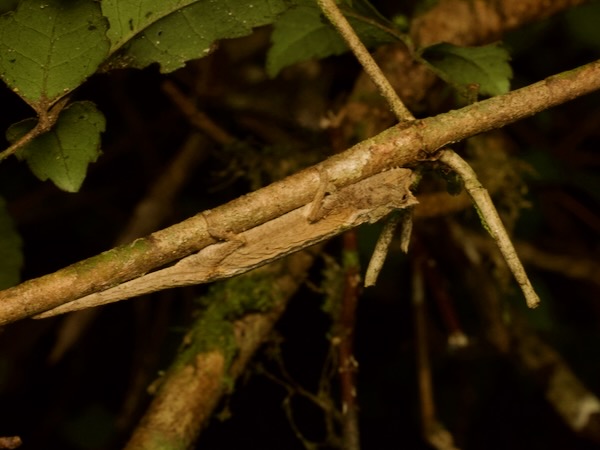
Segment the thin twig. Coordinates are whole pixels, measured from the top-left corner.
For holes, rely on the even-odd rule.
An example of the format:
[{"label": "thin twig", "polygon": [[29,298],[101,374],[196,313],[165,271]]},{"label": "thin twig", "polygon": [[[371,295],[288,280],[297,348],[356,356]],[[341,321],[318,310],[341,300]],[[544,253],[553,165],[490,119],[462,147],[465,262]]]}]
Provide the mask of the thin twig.
[{"label": "thin twig", "polygon": [[367,287],[374,286],[381,271],[398,224],[404,215],[399,213],[394,213],[386,221],[383,229],[380,233],[376,244],[369,262],[365,276],[364,286]]},{"label": "thin twig", "polygon": [[475,173],[469,164],[453,151],[442,150],[439,160],[451,168],[458,173],[464,182],[465,188],[472,198],[483,225],[496,242],[506,262],[523,292],[529,307],[534,309],[539,303],[539,297],[535,292],[501,220],[487,191],[478,180]]},{"label": "thin twig", "polygon": [[[452,150],[448,149],[442,151],[440,160],[454,169],[463,179],[465,186],[472,186],[473,192],[468,190],[484,222],[484,226],[489,226],[490,233],[497,242],[506,261],[523,291],[529,307],[533,308],[539,303],[539,299],[532,286],[517,256],[513,246],[489,196],[477,179],[475,173],[469,165]],[[411,120],[415,118],[404,105],[387,79],[360,40],[333,0],[317,0],[321,8],[348,44],[370,78],[378,87],[381,94],[386,99],[399,120]],[[375,270],[381,267],[386,256],[388,243],[382,253],[382,246],[386,240],[391,240],[389,235],[380,237],[378,248],[377,260],[370,263],[369,267]],[[369,278],[365,277],[367,287],[374,283],[373,273],[379,273],[370,271]],[[389,234],[390,224],[386,228]]]},{"label": "thin twig", "polygon": [[7,148],[4,151],[0,152],[0,161],[4,160],[15,153],[20,149],[24,147],[37,137],[43,133],[40,121],[38,124],[32,129],[21,137]]},{"label": "thin twig", "polygon": [[172,81],[168,80],[162,83],[162,89],[177,106],[186,117],[190,124],[205,133],[216,142],[224,146],[233,144],[237,140],[224,129],[218,125],[205,113],[197,108],[193,101],[187,96],[183,94],[179,88]]},{"label": "thin twig", "polygon": [[413,224],[413,214],[414,208],[407,208],[401,216],[400,229],[400,249],[403,253],[407,254],[408,252],[412,234]]},{"label": "thin twig", "polygon": [[367,49],[358,37],[347,20],[339,9],[334,0],[316,0],[324,13],[341,35],[378,89],[381,95],[386,99],[395,115],[399,121],[412,120],[414,117],[411,112],[407,109]]},{"label": "thin twig", "polygon": [[70,96],[65,96],[54,104],[48,111],[42,111],[38,113],[38,121],[34,128],[22,136],[15,142],[8,147],[4,151],[0,152],[0,162],[12,155],[39,136],[49,131],[57,122],[61,112],[69,101]]},{"label": "thin twig", "polygon": [[[469,165],[452,150],[447,149],[441,152],[440,160],[457,172],[463,179],[465,185],[484,221],[484,225],[496,241],[507,263],[523,291],[529,307],[534,308],[539,303],[539,299],[532,286],[517,255],[505,229],[487,192],[478,181],[475,173]],[[415,118],[412,114],[404,105],[387,79],[360,40],[333,0],[317,0],[324,13],[340,33],[362,65],[365,71],[379,88],[381,94],[386,99],[399,120],[410,120]],[[377,260],[369,264],[375,269],[382,266],[386,251],[381,254],[382,244],[387,249],[390,239],[389,229],[397,224],[388,223],[386,228],[387,234],[381,237],[377,247],[380,251]],[[372,270],[366,278],[366,287],[374,283]]]}]

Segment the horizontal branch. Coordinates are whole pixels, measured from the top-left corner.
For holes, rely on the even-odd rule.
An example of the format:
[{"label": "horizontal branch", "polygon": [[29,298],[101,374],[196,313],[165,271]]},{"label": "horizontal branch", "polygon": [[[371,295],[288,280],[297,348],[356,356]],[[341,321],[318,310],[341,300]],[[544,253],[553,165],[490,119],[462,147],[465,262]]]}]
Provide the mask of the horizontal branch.
[{"label": "horizontal branch", "polygon": [[[240,318],[232,320],[236,351],[232,361],[228,361],[227,351],[221,347],[207,348],[206,337],[206,325],[214,326],[206,317],[225,319],[215,313],[227,299],[223,298],[209,306],[213,311],[202,314],[191,327],[185,338],[185,343],[167,372],[161,379],[157,392],[126,446],[125,450],[165,448],[168,442],[171,448],[191,448],[202,429],[206,427],[222,397],[227,394],[228,386],[242,374],[252,356],[264,341],[283,312],[289,299],[303,282],[317,252],[303,251],[264,267],[249,275],[252,283],[256,283],[257,277],[269,280],[272,295],[277,298],[270,309],[261,313],[247,314]],[[225,282],[218,291],[222,297],[226,297],[229,288]]]},{"label": "horizontal branch", "polygon": [[600,60],[554,76],[535,84],[440,115],[397,125],[317,165],[207,212],[196,215],[180,223],[123,246],[118,247],[45,276],[28,281],[0,293],[0,325],[34,315],[95,292],[101,291],[139,276],[196,252],[215,242],[209,224],[219,224],[218,228],[237,234],[264,223],[311,202],[317,193],[323,176],[338,189],[393,167],[404,167],[432,157],[439,148],[489,130],[502,127],[551,107],[600,89]]}]

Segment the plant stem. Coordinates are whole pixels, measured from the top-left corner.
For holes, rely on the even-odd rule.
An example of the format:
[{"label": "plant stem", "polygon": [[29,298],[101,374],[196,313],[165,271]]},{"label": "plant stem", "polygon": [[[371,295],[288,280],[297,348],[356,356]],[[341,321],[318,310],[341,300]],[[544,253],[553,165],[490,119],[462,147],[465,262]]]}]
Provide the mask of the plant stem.
[{"label": "plant stem", "polygon": [[39,136],[51,130],[51,129],[56,123],[60,115],[60,112],[64,109],[70,98],[68,95],[58,100],[50,109],[38,111],[38,121],[35,127],[21,137],[7,148],[0,152],[0,162],[12,155]]},{"label": "plant stem", "polygon": [[377,241],[367,268],[364,285],[368,287],[376,285],[377,278],[382,268],[399,222],[403,219],[403,215],[397,213],[393,213],[386,221]]},{"label": "plant stem", "polygon": [[465,188],[471,197],[474,203],[484,227],[495,240],[506,262],[523,292],[529,307],[534,309],[539,303],[539,298],[534,290],[502,222],[487,191],[478,180],[476,174],[468,163],[457,154],[450,150],[442,150],[439,160],[451,168],[458,173],[464,182]]},{"label": "plant stem", "polygon": [[339,9],[334,0],[316,0],[323,12],[335,27],[363,67],[366,72],[377,87],[380,93],[388,102],[391,109],[399,121],[413,120],[415,116],[407,109],[367,49],[358,37],[347,20]]}]

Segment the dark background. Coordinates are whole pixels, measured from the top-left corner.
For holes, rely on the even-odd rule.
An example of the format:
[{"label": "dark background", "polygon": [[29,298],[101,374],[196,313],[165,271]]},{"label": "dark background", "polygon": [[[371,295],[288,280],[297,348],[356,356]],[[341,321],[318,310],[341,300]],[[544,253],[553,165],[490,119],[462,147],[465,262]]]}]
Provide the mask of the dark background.
[{"label": "dark background", "polygon": [[[148,401],[148,396],[132,397],[137,387],[149,384],[168,365],[192,317],[193,298],[206,290],[199,287],[170,291],[102,308],[78,342],[56,361],[49,361],[63,319],[27,320],[5,327],[0,334],[0,436],[21,435],[27,448],[102,449],[121,448]],[[40,276],[110,248],[138,203],[190,132],[190,126],[160,88],[165,77],[154,66],[142,71],[118,71],[92,77],[78,92],[78,98],[94,100],[107,117],[107,130],[103,137],[103,156],[91,167],[81,192],[71,195],[35,178],[23,163],[11,158],[0,165],[0,189],[24,241],[25,262],[23,279]],[[264,163],[267,145],[270,159],[305,152],[316,161],[327,156],[328,136],[296,119],[304,107],[310,115],[334,106],[351,88],[360,68],[350,55],[320,61],[321,78],[310,79],[293,69],[270,81],[262,72],[269,31],[264,29],[250,37],[226,42],[211,56],[167,77],[185,89],[195,77],[203,76],[196,101],[220,126],[244,143],[243,148],[226,148],[211,144],[171,210],[165,226],[250,191],[249,177],[270,179],[250,163],[255,159]],[[548,405],[539,384],[510,359],[502,356],[486,341],[476,309],[477,292],[464,285],[458,247],[450,244],[443,218],[415,222],[415,233],[436,257],[466,333],[472,338],[472,346],[461,352],[448,352],[439,310],[429,304],[432,361],[439,416],[464,449],[592,449],[598,445],[574,435]],[[600,97],[595,93],[504,129],[516,146],[517,156],[531,165],[536,173],[528,176],[530,209],[522,211],[514,234],[541,248],[597,260],[600,253],[600,156]],[[358,384],[363,448],[425,448],[420,435],[408,258],[395,253],[387,263],[379,286],[366,293],[359,306],[355,356],[361,364]],[[321,310],[321,297],[305,285],[292,301],[265,352],[261,352],[199,440],[198,448],[218,449],[248,446],[265,449],[301,449],[281,406],[287,392],[259,372],[258,368],[277,374],[279,357],[298,384],[315,391],[328,350],[329,319]],[[544,305],[528,315],[532,327],[556,349],[591,391],[600,394],[600,294],[598,283],[576,281],[559,274],[529,270]],[[514,72],[513,89],[596,59],[599,55],[600,31],[587,27],[589,17],[599,17],[597,1],[591,9],[562,15],[507,35]],[[305,399],[293,398],[296,424],[309,440],[323,439],[323,413]],[[0,129],[31,115],[24,104],[8,89],[0,87]],[[360,230],[365,266],[378,227]],[[251,117],[286,138],[272,142],[245,118]],[[477,230],[477,219],[467,210],[450,218]],[[504,297],[518,308],[522,300],[514,288]],[[322,266],[317,265],[310,274],[311,283],[320,283]],[[376,2],[386,14],[395,13],[392,2]],[[326,248],[333,256],[340,252],[336,239]],[[311,92],[314,110],[298,92]]]}]

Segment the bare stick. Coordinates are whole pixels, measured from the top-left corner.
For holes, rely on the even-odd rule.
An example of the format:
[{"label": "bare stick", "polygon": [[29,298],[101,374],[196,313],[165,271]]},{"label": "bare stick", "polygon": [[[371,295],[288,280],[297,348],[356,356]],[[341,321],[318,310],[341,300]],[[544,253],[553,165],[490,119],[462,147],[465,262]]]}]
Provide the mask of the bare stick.
[{"label": "bare stick", "polygon": [[338,31],[342,37],[363,67],[365,71],[373,82],[377,87],[380,93],[387,101],[396,117],[401,121],[414,119],[413,115],[405,106],[367,49],[358,37],[347,20],[336,5],[335,0],[316,0],[324,13]]},{"label": "bare stick", "polygon": [[401,220],[400,225],[401,228],[400,233],[400,250],[407,255],[411,239],[413,226],[413,214],[414,208],[407,208],[401,216]]},{"label": "bare stick", "polygon": [[441,152],[439,160],[458,173],[464,182],[465,188],[472,198],[483,225],[496,242],[506,262],[523,292],[529,307],[534,308],[538,305],[540,300],[533,288],[511,241],[487,191],[478,180],[477,176],[469,164],[453,151],[449,150],[445,150]]},{"label": "bare stick", "polygon": [[[484,223],[496,241],[507,263],[524,293],[529,307],[534,308],[540,301],[533,289],[503,225],[487,192],[478,181],[474,172],[468,164],[454,152],[448,149],[442,152],[442,161],[451,167],[462,177],[465,185],[473,186],[469,192]],[[362,65],[365,71],[377,86],[381,94],[387,101],[399,120],[411,120],[415,118],[404,105],[389,82],[356,34],[333,0],[317,0],[325,14],[340,33]],[[376,249],[369,265],[365,279],[365,286],[372,286],[375,282],[378,274],[385,260],[397,221],[389,220],[377,243]]]},{"label": "bare stick", "polygon": [[383,266],[397,226],[402,217],[400,214],[394,214],[385,222],[384,227],[380,234],[372,254],[365,276],[364,286],[368,287],[376,285],[377,278]]}]

